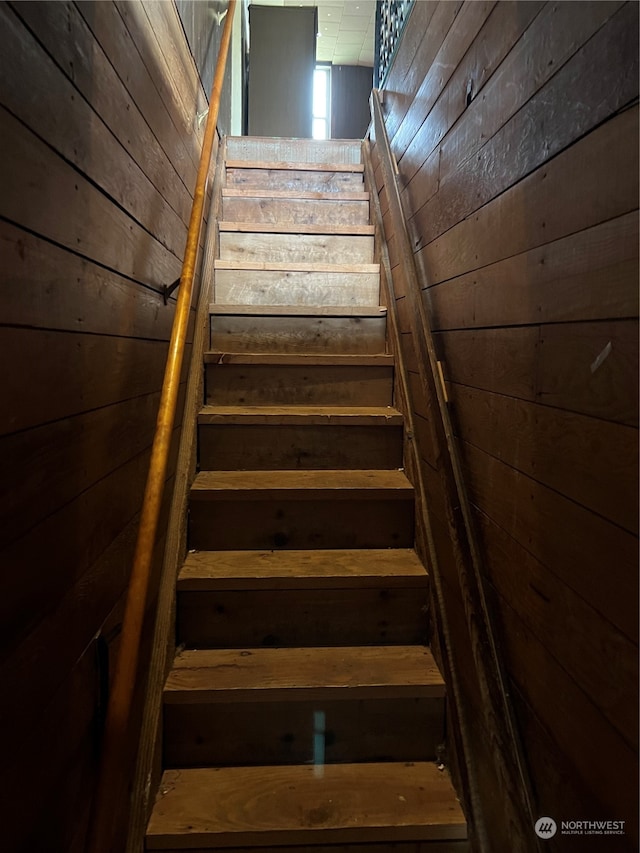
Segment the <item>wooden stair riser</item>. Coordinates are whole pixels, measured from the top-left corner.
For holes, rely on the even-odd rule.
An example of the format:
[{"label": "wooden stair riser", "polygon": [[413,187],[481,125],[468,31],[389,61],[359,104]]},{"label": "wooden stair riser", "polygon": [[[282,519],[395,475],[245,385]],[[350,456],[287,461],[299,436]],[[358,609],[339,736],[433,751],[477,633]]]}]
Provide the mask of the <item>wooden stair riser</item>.
[{"label": "wooden stair riser", "polygon": [[226,156],[228,160],[261,161],[280,161],[288,163],[339,164],[361,164],[361,142],[357,140],[314,140],[295,138],[282,138],[237,136],[227,138]]},{"label": "wooden stair riser", "polygon": [[378,303],[380,287],[378,270],[373,267],[371,271],[355,272],[338,268],[334,271],[251,269],[231,269],[219,264],[215,272],[214,294],[216,303],[247,305],[276,305],[316,306],[320,305],[367,306]]},{"label": "wooden stair riser", "polygon": [[378,587],[361,589],[232,590],[215,592],[178,592],[177,631],[178,642],[190,648],[261,647],[297,647],[395,644],[393,645],[424,644],[428,633],[428,607],[427,592],[424,587],[398,589]]},{"label": "wooden stair riser", "polygon": [[241,222],[271,223],[305,225],[366,225],[369,221],[369,201],[363,200],[335,199],[337,200],[316,199],[249,197],[224,196],[223,201],[223,218],[228,221]]},{"label": "wooden stair riser", "polygon": [[189,531],[191,547],[204,550],[272,549],[277,548],[381,548],[409,547],[413,544],[414,528],[413,499],[401,500],[353,500],[336,502],[330,499],[301,501],[284,497],[279,500],[239,500],[208,502],[191,502]]},{"label": "wooden stair riser", "polygon": [[423,699],[352,699],[305,702],[282,698],[281,702],[194,704],[164,704],[164,760],[167,767],[272,765],[311,763],[315,760],[329,764],[341,762],[435,760],[437,747],[444,738],[444,700],[435,698]]},{"label": "wooden stair riser", "polygon": [[215,315],[211,315],[211,348],[236,352],[327,353],[375,354],[385,352],[386,316],[370,317],[295,316]]},{"label": "wooden stair riser", "polygon": [[370,426],[312,425],[308,426],[268,424],[238,425],[238,424],[199,425],[198,434],[199,464],[200,470],[352,469],[396,469],[402,467],[403,457],[402,426]]},{"label": "wooden stair riser", "polygon": [[226,166],[226,182],[228,187],[253,188],[310,192],[337,192],[362,191],[364,187],[362,173],[355,172],[315,171],[301,169],[293,170],[269,169],[232,167]]},{"label": "wooden stair riser", "polygon": [[393,401],[393,368],[389,366],[349,365],[292,365],[226,364],[206,364],[206,402],[210,404],[239,406],[256,405],[290,405],[391,406]]},{"label": "wooden stair riser", "polygon": [[373,262],[373,237],[366,235],[318,235],[314,234],[237,232],[221,231],[219,237],[220,260],[298,263],[369,264]]}]

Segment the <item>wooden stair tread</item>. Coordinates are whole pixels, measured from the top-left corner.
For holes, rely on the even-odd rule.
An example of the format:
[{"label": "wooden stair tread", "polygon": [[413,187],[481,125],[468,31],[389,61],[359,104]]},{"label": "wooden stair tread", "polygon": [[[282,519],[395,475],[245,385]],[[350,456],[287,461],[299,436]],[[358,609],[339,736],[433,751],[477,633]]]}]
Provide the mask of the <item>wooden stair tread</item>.
[{"label": "wooden stair tread", "polygon": [[366,191],[343,190],[331,192],[295,190],[282,190],[258,187],[245,189],[240,189],[233,187],[224,187],[222,191],[222,198],[257,198],[316,201],[370,201],[370,193]]},{"label": "wooden stair tread", "polygon": [[333,224],[297,223],[279,222],[275,223],[267,222],[247,222],[219,221],[219,232],[238,233],[256,233],[309,235],[344,235],[365,236],[375,234],[375,229],[373,225],[345,224]]},{"label": "wooden stair tread", "polygon": [[310,766],[246,767],[171,770],[164,773],[147,832],[147,850],[210,848],[226,846],[263,846],[281,844],[353,843],[461,839],[467,838],[465,819],[448,776],[431,763],[395,763],[389,762]]},{"label": "wooden stair tread", "polygon": [[238,406],[206,405],[199,411],[198,420],[199,425],[221,423],[255,424],[322,425],[379,425],[400,426],[403,422],[403,414],[391,407],[375,406],[350,407],[346,406]]},{"label": "wooden stair tread", "polygon": [[268,365],[339,366],[343,365],[354,366],[370,366],[385,367],[394,365],[394,354],[383,353],[370,355],[366,354],[282,353],[239,353],[215,351],[204,352],[204,364],[253,364]]},{"label": "wooden stair tread", "polygon": [[298,161],[291,162],[279,161],[255,161],[246,160],[228,159],[225,163],[226,167],[232,169],[256,169],[274,171],[303,171],[326,172],[343,172],[364,173],[364,166],[362,163],[345,164],[337,163],[317,163]]},{"label": "wooden stair tread", "polygon": [[432,655],[427,648],[419,646],[391,646],[380,646],[230,649],[183,651],[177,655],[165,686],[164,701],[170,703],[224,702],[308,700],[326,700],[382,698],[444,698],[444,683]]},{"label": "wooden stair tread", "polygon": [[422,587],[428,584],[427,571],[413,549],[320,549],[316,550],[266,551],[195,551],[188,554],[179,574],[177,585],[178,591],[194,591],[296,589],[391,587]]},{"label": "wooden stair tread", "polygon": [[349,273],[378,274],[381,266],[376,263],[367,263],[349,264],[339,263],[335,264],[318,262],[314,263],[269,261],[243,261],[228,259],[216,259],[214,263],[214,269],[220,270],[256,271],[293,272],[306,272],[317,273],[321,272],[334,273]]},{"label": "wooden stair tread", "polygon": [[289,500],[316,500],[320,499],[345,500],[374,500],[383,498],[389,500],[413,500],[413,487],[402,471],[396,470],[278,470],[274,471],[202,471],[197,474],[191,489],[191,500],[267,500],[275,498]]},{"label": "wooden stair tread", "polygon": [[386,306],[369,306],[285,305],[253,305],[233,304],[211,303],[209,310],[210,314],[219,316],[228,315],[286,316],[313,317],[321,316],[336,317],[386,317],[387,311]]}]

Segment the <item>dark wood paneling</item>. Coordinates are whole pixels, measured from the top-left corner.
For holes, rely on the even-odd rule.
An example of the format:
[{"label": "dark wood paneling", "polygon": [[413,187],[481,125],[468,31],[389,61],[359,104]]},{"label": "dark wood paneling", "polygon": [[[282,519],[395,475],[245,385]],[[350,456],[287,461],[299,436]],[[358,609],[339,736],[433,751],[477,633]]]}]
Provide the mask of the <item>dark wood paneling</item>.
[{"label": "dark wood paneling", "polygon": [[[638,425],[638,320],[573,324],[566,326],[550,325],[541,329],[537,397],[543,403],[625,424]],[[632,459],[626,460],[632,465]]]},{"label": "dark wood paneling", "polygon": [[451,393],[461,438],[541,483],[550,487],[632,532],[637,532],[638,500],[636,476],[638,430],[603,420],[572,413],[462,386],[451,386]]},{"label": "dark wood paneling", "polygon": [[598,320],[603,316],[620,319],[638,316],[638,213],[633,212],[449,280],[425,291],[425,299],[436,329],[524,325],[572,320]]},{"label": "dark wood paneling", "polygon": [[[418,4],[412,15],[430,24],[421,41],[416,32],[406,33],[395,59],[384,100],[385,122],[399,166],[399,180],[424,300],[442,358],[494,614],[498,626],[540,814],[569,815],[584,810],[628,821],[626,838],[612,840],[612,850],[633,850],[637,789],[634,766],[637,737],[637,547],[638,297],[638,158],[637,3],[498,3],[491,10],[478,4]],[[446,494],[442,449],[437,446],[434,403],[420,382],[407,291],[389,215],[383,223],[390,244],[402,349],[407,366],[415,435],[464,702],[475,730],[471,755],[484,782],[480,796],[492,847],[529,850],[531,838],[501,839],[495,834],[508,794],[486,766],[497,743],[482,751],[476,743],[487,736],[477,710],[480,697],[448,526],[456,508]],[[547,842],[553,851],[590,851],[592,839],[563,837]],[[380,197],[386,196],[380,168],[375,178]]]},{"label": "dark wood paneling", "polygon": [[467,481],[473,502],[497,524],[631,639],[637,642],[637,539],[620,528],[580,506],[570,499],[524,475],[493,457],[469,445],[464,445]]},{"label": "dark wood paneling", "polygon": [[[101,123],[127,151],[163,197],[187,226],[191,205],[191,183],[184,184],[183,180],[190,181],[191,175],[182,175],[171,160],[171,151],[166,153],[129,91],[78,10],[72,3],[29,2],[15,4],[14,9],[46,49],[51,59],[34,48],[27,54],[22,39],[18,43],[23,61],[28,59],[27,72],[34,87],[45,87],[47,80],[34,74],[33,62],[48,63],[53,59],[94,111],[90,119],[91,126],[98,129]],[[80,151],[87,147],[86,130],[80,124],[74,140],[83,147],[73,149],[74,134],[67,130],[69,115],[55,117],[62,127],[58,140],[69,160],[76,163]],[[49,93],[38,105],[51,112],[54,103]],[[157,203],[147,213],[159,212]],[[52,66],[52,74],[60,76],[60,71]],[[71,113],[71,121],[78,122],[79,117]],[[122,193],[126,187],[116,185],[115,189]],[[63,81],[57,80],[58,89],[62,91]],[[132,50],[131,60],[135,61],[136,52]],[[41,133],[48,141],[53,142],[46,133]],[[100,86],[95,85],[96,78],[100,80]]]},{"label": "dark wood paneling", "polygon": [[[93,638],[104,628],[118,634],[122,597],[130,566],[175,303],[163,305],[161,287],[177,278],[185,242],[201,134],[192,124],[196,106],[204,103],[196,71],[173,6],[146,10],[144,2],[126,3],[123,14],[114,3],[60,3],[5,4],[1,9],[0,120],[3,141],[0,249],[5,281],[0,333],[5,407],[1,430],[3,495],[0,502],[1,622],[0,670],[6,694],[0,705],[2,751],[7,771],[3,848],[9,852],[35,849],[80,850],[92,791],[97,734],[97,675]],[[181,395],[163,508],[162,529],[170,501],[183,399]],[[165,540],[160,536],[153,559],[152,598]],[[193,311],[187,337],[193,335]]]},{"label": "dark wood paneling", "polygon": [[637,748],[637,702],[629,701],[639,677],[635,644],[607,622],[604,617],[483,514],[477,512],[476,517],[488,558],[486,567],[489,578],[501,597],[510,604],[520,620],[527,626],[553,657],[578,684],[630,745]]},{"label": "dark wood paneling", "polygon": [[[463,220],[421,251],[422,262],[428,273],[428,284],[435,284],[593,226],[637,209],[638,164],[636,140],[638,135],[638,109],[634,107],[611,119],[487,204],[472,216]],[[418,216],[411,220],[412,231],[416,234],[417,248],[421,246],[421,223]],[[602,163],[615,162],[618,167],[603,174]]]},{"label": "dark wood paneling", "polygon": [[[417,121],[423,119],[422,128],[431,123],[429,116],[438,98],[476,37],[495,6],[495,0],[479,0],[479,2],[464,3],[455,20],[455,25],[450,27],[430,67],[416,92],[414,102],[420,103],[420,112],[413,109],[406,114],[392,140],[392,147],[396,158],[405,153],[409,144],[418,137],[421,128]],[[408,167],[408,171],[402,173],[410,177],[413,160],[410,155],[403,166]],[[424,152],[428,152],[432,149],[423,137]]]},{"label": "dark wood paneling", "polygon": [[[464,162],[451,171],[450,177],[446,178],[448,153],[444,144],[441,152],[439,192],[419,211],[420,232],[423,243],[429,243],[439,235],[525,176],[634,99],[637,88],[637,48],[638,4],[627,4],[588,43],[473,156],[466,149]],[[567,99],[566,94],[580,88],[580,99]]]}]

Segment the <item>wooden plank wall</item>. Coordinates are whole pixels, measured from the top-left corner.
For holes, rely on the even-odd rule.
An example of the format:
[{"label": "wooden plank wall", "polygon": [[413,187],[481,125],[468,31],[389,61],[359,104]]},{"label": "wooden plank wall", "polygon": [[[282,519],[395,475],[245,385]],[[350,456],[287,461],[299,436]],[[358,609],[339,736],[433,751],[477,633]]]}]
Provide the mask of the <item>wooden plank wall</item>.
[{"label": "wooden plank wall", "polygon": [[[3,286],[0,343],[3,404],[0,416],[0,566],[0,645],[3,850],[81,850],[90,801],[104,674],[104,649],[93,639],[102,631],[114,654],[175,304],[164,305],[160,289],[179,275],[201,142],[194,132],[194,116],[205,97],[173,3],[145,2],[3,3],[0,9],[0,137],[0,246]],[[176,429],[161,531],[165,528],[179,433]],[[165,536],[161,535],[154,564],[159,565]]]},{"label": "wooden plank wall", "polygon": [[[638,5],[619,2],[423,2],[416,3],[384,91],[385,123],[398,164],[410,234],[445,373],[494,612],[540,815],[564,819],[625,819],[626,836],[604,839],[558,836],[546,843],[550,850],[637,850],[638,485],[637,480],[638,373]],[[434,522],[464,697],[470,711],[487,825],[495,849],[530,849],[532,839],[513,839],[501,818],[502,792],[493,775],[490,748],[476,704],[478,697],[456,571],[446,531],[447,506],[433,434],[434,407],[421,386],[398,266],[394,278],[410,380],[418,444]],[[392,264],[397,264],[394,237],[387,222]],[[378,184],[385,210],[384,186],[377,168]]]}]

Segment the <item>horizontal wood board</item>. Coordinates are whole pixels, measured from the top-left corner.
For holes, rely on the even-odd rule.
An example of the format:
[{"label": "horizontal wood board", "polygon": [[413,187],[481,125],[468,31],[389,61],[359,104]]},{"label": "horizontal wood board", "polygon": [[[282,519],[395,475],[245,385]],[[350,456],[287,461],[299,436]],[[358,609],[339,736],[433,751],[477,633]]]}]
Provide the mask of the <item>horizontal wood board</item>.
[{"label": "horizontal wood board", "polygon": [[[423,298],[436,336],[487,575],[493,591],[491,606],[507,642],[506,666],[519,695],[518,714],[542,815],[548,813],[559,783],[550,768],[563,766],[562,787],[590,799],[603,814],[624,816],[634,827],[615,849],[631,849],[635,835],[634,777],[628,757],[637,742],[637,624],[638,226],[637,5],[618,3],[418,3],[411,14],[421,28],[405,31],[384,92],[385,121],[399,168],[399,180]],[[448,587],[455,643],[462,653],[469,639],[461,614],[462,603],[445,533],[449,509],[443,490],[441,450],[434,441],[433,406],[418,378],[419,363],[404,296],[407,287],[388,213],[385,223],[410,384],[417,443]],[[482,807],[495,829],[502,794],[489,784],[482,790]],[[575,707],[561,715],[539,675],[543,669],[553,675],[554,689]],[[615,770],[605,751],[584,746],[595,739],[620,753]],[[475,674],[465,672],[465,700],[473,708]],[[510,849],[531,850],[531,838],[508,838]],[[375,176],[383,212],[388,208],[379,169]]]}]

